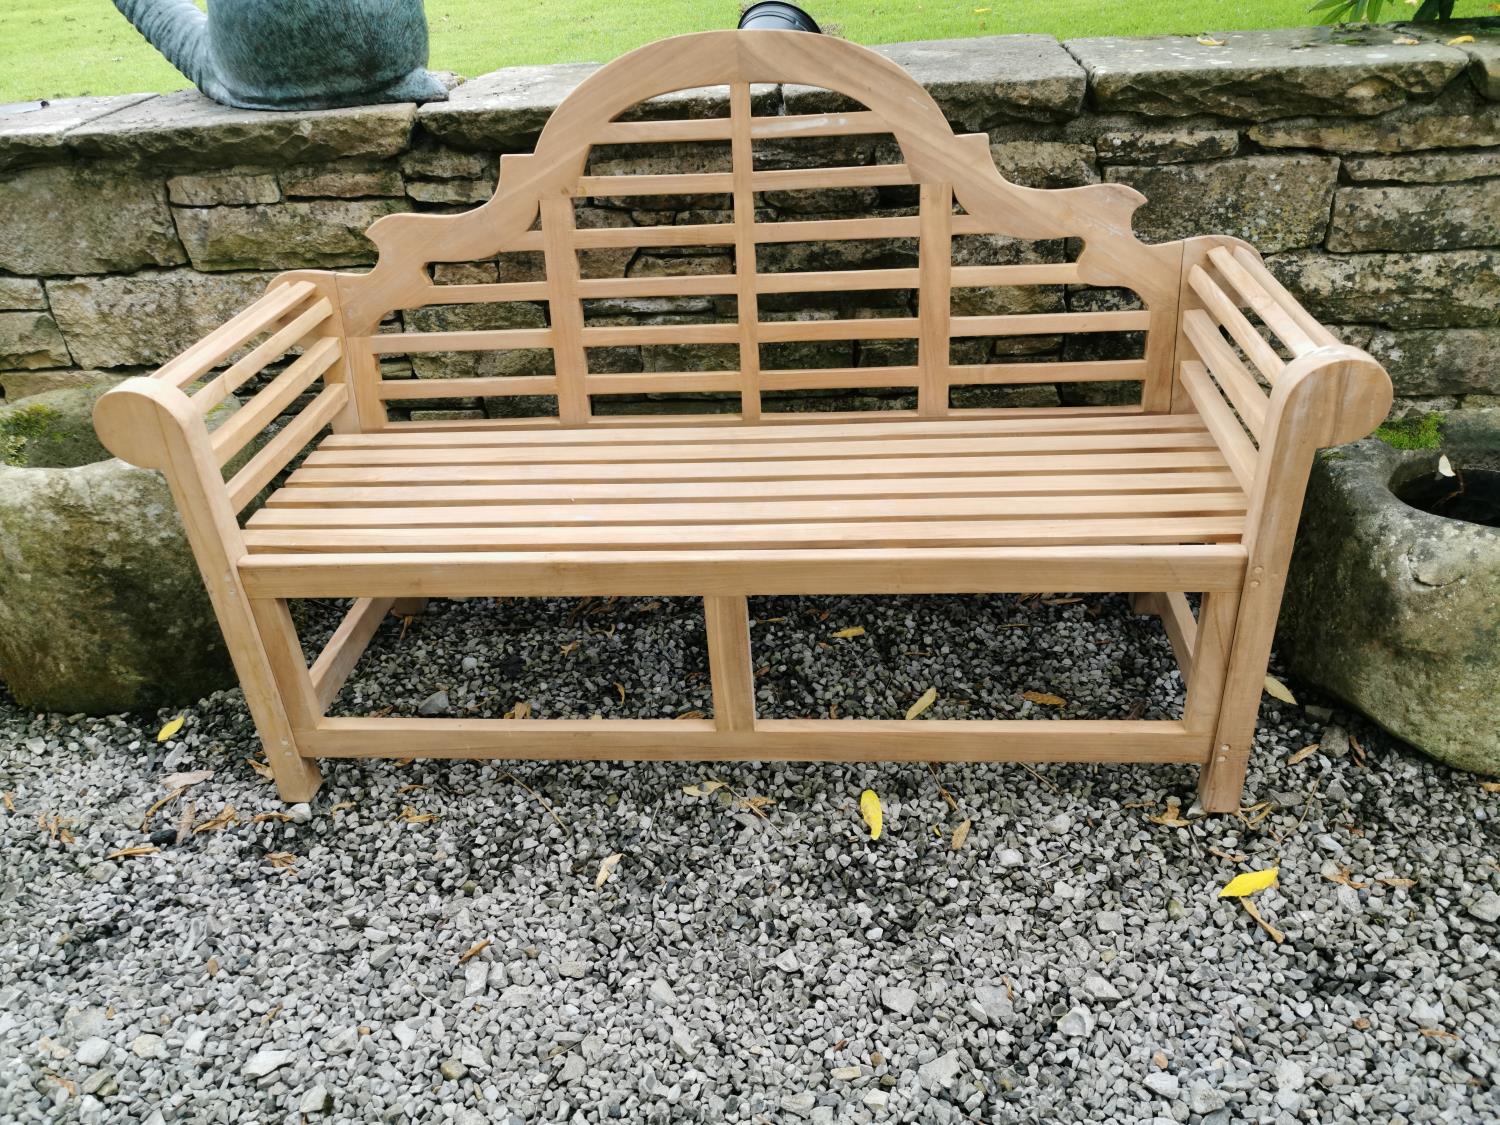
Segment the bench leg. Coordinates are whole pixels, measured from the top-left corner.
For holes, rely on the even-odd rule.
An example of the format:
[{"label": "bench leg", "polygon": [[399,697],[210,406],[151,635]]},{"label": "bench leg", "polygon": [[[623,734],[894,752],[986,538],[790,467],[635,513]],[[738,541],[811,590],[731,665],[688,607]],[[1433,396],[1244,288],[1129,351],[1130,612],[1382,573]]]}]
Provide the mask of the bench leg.
[{"label": "bench leg", "polygon": [[421,615],[427,607],[428,599],[424,597],[411,597],[407,598],[396,598],[390,608],[389,613],[397,617],[409,617]]},{"label": "bench leg", "polygon": [[721,731],[747,731],[755,729],[755,709],[747,598],[743,596],[704,597],[705,622],[716,728]]},{"label": "bench leg", "polygon": [[245,695],[263,744],[280,798],[289,804],[309,801],[321,784],[321,774],[316,763],[300,754],[297,743],[298,732],[309,730],[316,724],[320,711],[287,603],[278,599],[248,599],[257,636],[253,638],[259,659],[267,665],[274,691],[256,690],[245,684]]},{"label": "bench leg", "polygon": [[1236,812],[1239,807],[1255,732],[1279,604],[1280,587],[1252,578],[1240,597],[1233,628],[1222,697],[1219,705],[1211,756],[1200,777],[1199,801],[1207,812]]}]

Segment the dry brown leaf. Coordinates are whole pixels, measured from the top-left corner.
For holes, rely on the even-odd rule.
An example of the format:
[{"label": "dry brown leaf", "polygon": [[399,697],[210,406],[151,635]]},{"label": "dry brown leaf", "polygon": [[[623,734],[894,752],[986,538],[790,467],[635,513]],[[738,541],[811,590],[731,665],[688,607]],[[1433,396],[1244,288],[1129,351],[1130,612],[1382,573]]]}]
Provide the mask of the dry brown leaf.
[{"label": "dry brown leaf", "polygon": [[950,848],[954,851],[960,850],[967,839],[971,826],[971,820],[965,819],[953,830]]},{"label": "dry brown leaf", "polygon": [[1181,807],[1180,800],[1175,797],[1167,797],[1164,812],[1146,817],[1149,822],[1168,827],[1176,828],[1189,826],[1191,822],[1180,816]]},{"label": "dry brown leaf", "polygon": [[613,853],[602,860],[595,879],[595,889],[601,888],[610,877],[622,858],[622,853]]},{"label": "dry brown leaf", "polygon": [[1078,603],[1083,601],[1084,599],[1080,597],[1073,597],[1051,598],[1045,597],[1041,599],[1041,604],[1049,606],[1064,606]]},{"label": "dry brown leaf", "polygon": [[1209,853],[1231,864],[1239,864],[1247,861],[1248,856],[1243,853],[1229,853],[1215,847],[1210,846],[1208,849]]},{"label": "dry brown leaf", "polygon": [[689,796],[700,797],[708,795],[721,788],[725,787],[726,783],[720,780],[706,780],[695,785],[682,786],[684,793]]},{"label": "dry brown leaf", "polygon": [[1340,867],[1334,875],[1326,875],[1322,876],[1329,881],[1358,890],[1366,889],[1370,884],[1352,880],[1350,869],[1346,867]]},{"label": "dry brown leaf", "polygon": [[1306,746],[1292,754],[1287,760],[1287,765],[1295,765],[1299,764],[1320,749],[1320,743],[1314,743]]},{"label": "dry brown leaf", "polygon": [[216,957],[211,956],[207,961],[205,965],[205,971],[208,976],[212,977],[216,976],[219,971],[220,966]]},{"label": "dry brown leaf", "polygon": [[917,718],[926,711],[936,702],[938,693],[936,688],[928,688],[905,713],[905,719],[912,720]]},{"label": "dry brown leaf", "polygon": [[576,639],[560,646],[562,655],[566,656],[570,655],[578,649],[581,645],[581,640]]},{"label": "dry brown leaf", "polygon": [[177,822],[175,843],[179,845],[185,842],[190,836],[192,832],[192,826],[196,819],[198,807],[196,801],[190,800],[184,804]]},{"label": "dry brown leaf", "polygon": [[1417,885],[1418,880],[1413,878],[1395,877],[1376,877],[1376,882],[1389,887],[1400,889],[1408,888]]},{"label": "dry brown leaf", "polygon": [[428,786],[423,783],[409,783],[401,786],[395,791],[397,795],[405,793],[425,790]]},{"label": "dry brown leaf", "polygon": [[193,827],[193,835],[215,831],[219,831],[233,824],[239,823],[237,812],[232,805],[226,805],[219,814]]},{"label": "dry brown leaf", "polygon": [[[1500,781],[1487,781],[1479,783],[1482,791],[1492,794],[1500,794]],[[11,807],[7,799],[7,808]]]},{"label": "dry brown leaf", "polygon": [[395,760],[393,764],[394,768],[406,768],[415,763],[415,757],[403,757]]},{"label": "dry brown leaf", "polygon": [[8,792],[0,793],[0,802],[2,800],[7,813],[15,813],[15,807],[12,793]]},{"label": "dry brown leaf", "polygon": [[622,683],[617,681],[613,685],[618,694],[622,706],[626,700],[626,690]]},{"label": "dry brown leaf", "polygon": [[528,701],[523,700],[517,702],[511,710],[503,716],[508,719],[528,719],[531,713],[531,706]]},{"label": "dry brown leaf", "polygon": [[464,964],[476,957],[491,945],[491,939],[482,939],[470,947],[467,951],[462,954],[458,960],[459,965]]},{"label": "dry brown leaf", "polygon": [[66,845],[70,845],[76,841],[76,837],[70,830],[71,820],[62,818],[55,814],[39,814],[37,818],[37,824],[51,839]]},{"label": "dry brown leaf", "polygon": [[214,776],[214,770],[197,770],[199,771],[177,772],[165,776],[159,779],[162,786],[169,790],[190,787],[208,780]]},{"label": "dry brown leaf", "polygon": [[274,869],[295,873],[294,865],[298,857],[291,853],[284,852],[266,853],[265,860]]},{"label": "dry brown leaf", "polygon": [[1247,897],[1238,897],[1237,901],[1265,932],[1279,945],[1285,941],[1285,934],[1270,923],[1262,916],[1252,900]]},{"label": "dry brown leaf", "polygon": [[288,822],[292,819],[288,813],[277,811],[271,811],[255,814],[252,818],[252,823],[279,822]]},{"label": "dry brown leaf", "polygon": [[673,717],[676,720],[700,720],[705,718],[704,712],[697,710],[690,710]]},{"label": "dry brown leaf", "polygon": [[1421,41],[1413,37],[1404,35],[1393,38],[1391,42],[1396,45],[1419,45]]},{"label": "dry brown leaf", "polygon": [[257,775],[266,780],[272,780],[274,775],[268,762],[253,758],[247,758],[246,762]]},{"label": "dry brown leaf", "polygon": [[1459,1035],[1449,1030],[1438,1028],[1423,1028],[1418,1030],[1423,1037],[1439,1039],[1446,1041],[1459,1041]]},{"label": "dry brown leaf", "polygon": [[403,807],[398,819],[408,824],[426,824],[439,819],[439,814],[419,812],[412,806],[408,805]]},{"label": "dry brown leaf", "polygon": [[1364,766],[1366,759],[1366,751],[1355,735],[1351,733],[1349,736],[1351,754],[1357,766]]},{"label": "dry brown leaf", "polygon": [[117,850],[104,857],[108,860],[142,856],[158,853],[160,849],[154,845],[138,845]]},{"label": "dry brown leaf", "polygon": [[850,639],[865,635],[866,631],[863,626],[851,626],[834,632],[830,635],[834,638],[841,639]]},{"label": "dry brown leaf", "polygon": [[1352,1021],[1352,1026],[1358,1030],[1368,1030],[1372,1025],[1371,1021],[1365,1017],[1359,1017]]},{"label": "dry brown leaf", "polygon": [[751,795],[740,799],[736,803],[736,807],[745,809],[755,815],[765,819],[767,814],[765,810],[776,804],[775,800],[766,796]]},{"label": "dry brown leaf", "polygon": [[345,810],[352,809],[356,807],[355,803],[351,801],[345,801],[336,804],[330,808],[330,813],[335,815],[340,812]]},{"label": "dry brown leaf", "polygon": [[1201,45],[1213,47],[1218,47],[1225,46],[1227,41],[1214,38],[1208,35],[1204,35],[1197,38],[1197,42]]},{"label": "dry brown leaf", "polygon": [[187,792],[187,786],[182,786],[175,789],[151,805],[143,816],[140,829],[143,833],[149,831],[149,824],[155,814],[168,804],[180,797]]},{"label": "dry brown leaf", "polygon": [[1264,678],[1264,691],[1276,699],[1292,705],[1296,705],[1296,700],[1292,692],[1277,678],[1267,674]]},{"label": "dry brown leaf", "polygon": [[1022,693],[1023,698],[1036,704],[1061,708],[1066,706],[1066,700],[1054,694],[1028,690]]}]

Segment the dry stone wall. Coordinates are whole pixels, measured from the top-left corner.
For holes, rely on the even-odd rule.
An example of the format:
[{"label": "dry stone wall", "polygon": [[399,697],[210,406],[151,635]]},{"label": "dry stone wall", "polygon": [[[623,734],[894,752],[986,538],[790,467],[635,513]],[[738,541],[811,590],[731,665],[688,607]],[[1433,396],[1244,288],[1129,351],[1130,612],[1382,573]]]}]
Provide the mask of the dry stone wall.
[{"label": "dry stone wall", "polygon": [[[1227,35],[1221,47],[1187,38],[1083,39],[1063,43],[1038,35],[917,43],[879,47],[927,86],[958,130],[987,132],[1004,175],[1023,184],[1053,188],[1099,181],[1130,183],[1148,196],[1136,227],[1150,241],[1211,232],[1238,234],[1266,253],[1271,267],[1338,334],[1371,350],[1391,368],[1403,409],[1500,404],[1500,20],[1481,20],[1461,29],[1475,38],[1467,45],[1416,28],[1349,33],[1320,28]],[[279,270],[302,267],[360,268],[373,260],[364,228],[386,213],[468,208],[491,195],[499,155],[529,150],[556,104],[595,68],[586,64],[508,68],[459,85],[448,102],[305,113],[249,113],[216,105],[192,91],[0,106],[0,395],[14,399],[99,374],[129,374],[156,366],[252,299]],[[460,307],[408,313],[409,329],[543,323],[545,304],[492,325],[484,310]],[[805,113],[834,108],[840,99],[820,90],[799,87],[757,89],[757,113]],[[595,252],[592,271],[636,275],[683,268],[649,252]],[[519,280],[536,267],[521,260],[439,267],[438,280]],[[872,188],[819,193],[814,210],[820,215],[902,205]],[[645,112],[675,116],[723,113],[722,101],[699,91],[668,97]],[[654,315],[709,319],[716,311],[620,302],[613,323],[649,321]],[[1110,295],[1037,291],[1023,310],[1084,306]],[[709,356],[645,356],[629,348],[605,360],[623,371]],[[390,373],[436,377],[490,370],[469,356],[459,371],[424,357],[416,369]],[[629,210],[587,209],[580,222],[620,226],[638,220]],[[612,172],[651,172],[650,158],[599,154]],[[675,201],[683,221],[704,221],[715,201]],[[861,362],[861,356],[796,355],[798,366]],[[717,273],[729,264],[711,247],[690,267]],[[511,356],[495,370],[523,372],[533,357]],[[809,203],[790,197],[767,204],[791,214]],[[801,316],[799,308],[767,309],[765,315]],[[1049,387],[1025,401],[1058,401]],[[878,159],[875,151],[851,153],[854,162]]]}]

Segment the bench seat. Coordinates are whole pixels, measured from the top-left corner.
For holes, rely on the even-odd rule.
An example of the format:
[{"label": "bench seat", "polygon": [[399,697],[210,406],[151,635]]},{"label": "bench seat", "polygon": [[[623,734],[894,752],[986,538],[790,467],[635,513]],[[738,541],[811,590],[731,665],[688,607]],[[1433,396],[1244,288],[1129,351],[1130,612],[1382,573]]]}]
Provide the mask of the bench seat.
[{"label": "bench seat", "polygon": [[[1240,543],[1248,500],[1198,416],[1058,412],[1052,416],[927,423],[907,421],[823,424],[662,426],[616,430],[334,434],[323,441],[245,526],[251,565],[279,556],[316,552],[337,572],[397,553],[409,558],[441,556],[494,570],[499,552],[519,566],[533,553],[570,554],[601,572],[614,557],[626,569],[644,553],[721,565],[730,558],[762,579],[755,560],[792,559],[793,567],[829,566],[852,593],[844,567],[871,552],[971,548],[1047,548],[1132,547],[1142,563],[1218,559],[1232,583],[1237,550],[1192,554],[1176,547]],[[619,592],[609,579],[593,593]],[[876,590],[891,580],[871,574]]]}]

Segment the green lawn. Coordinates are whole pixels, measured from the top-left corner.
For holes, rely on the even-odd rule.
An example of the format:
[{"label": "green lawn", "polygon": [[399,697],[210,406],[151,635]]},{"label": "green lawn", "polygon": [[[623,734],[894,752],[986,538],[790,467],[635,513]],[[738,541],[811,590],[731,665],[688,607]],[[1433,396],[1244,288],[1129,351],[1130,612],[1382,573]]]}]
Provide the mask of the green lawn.
[{"label": "green lawn", "polygon": [[[1307,14],[1308,0],[816,0],[806,5],[825,25],[862,44],[1035,31],[1057,36],[1136,35],[1303,25],[1318,22]],[[528,63],[606,60],[650,40],[672,34],[734,26],[741,6],[736,0],[654,0],[649,4],[608,0],[428,0],[432,66],[472,76],[505,66]],[[187,84],[123,19],[108,0],[0,0],[0,102],[73,95],[175,90]],[[1488,0],[1459,0],[1456,15],[1487,15]]]}]

